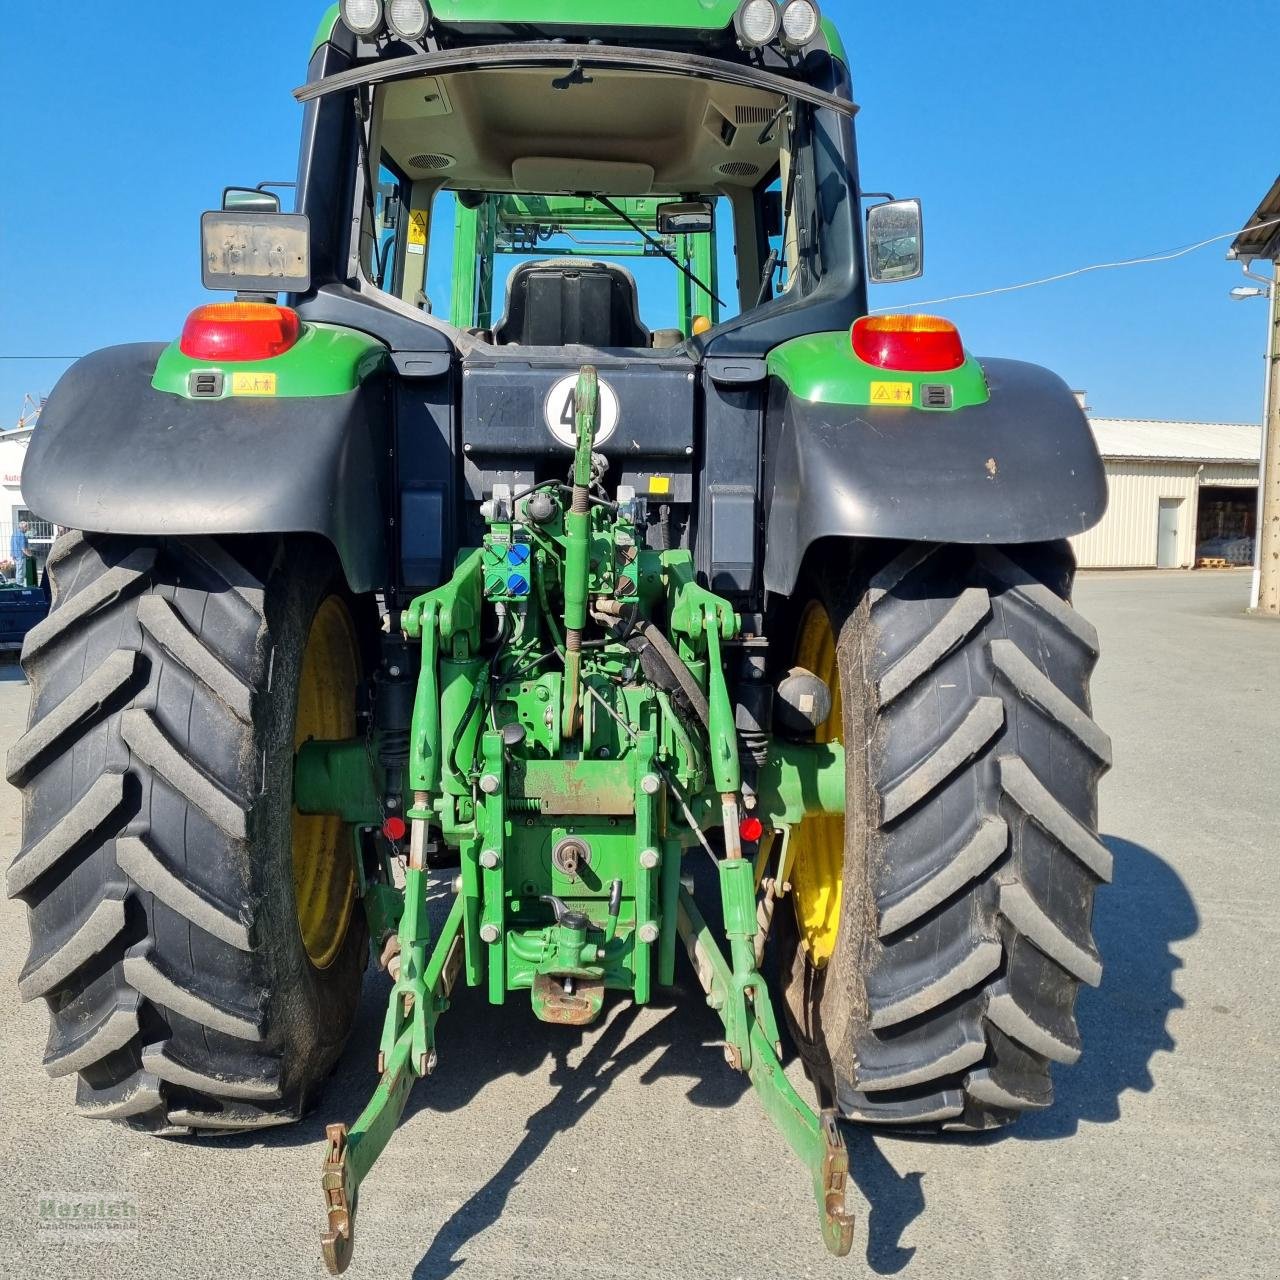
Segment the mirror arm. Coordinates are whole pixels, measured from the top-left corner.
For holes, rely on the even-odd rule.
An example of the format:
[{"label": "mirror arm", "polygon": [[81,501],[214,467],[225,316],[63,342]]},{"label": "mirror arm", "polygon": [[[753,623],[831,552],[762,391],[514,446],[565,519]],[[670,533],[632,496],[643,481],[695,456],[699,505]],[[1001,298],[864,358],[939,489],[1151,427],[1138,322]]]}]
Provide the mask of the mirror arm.
[{"label": "mirror arm", "polygon": [[779,261],[779,251],[771,247],[763,269],[759,290],[755,304],[757,308],[763,304]]}]

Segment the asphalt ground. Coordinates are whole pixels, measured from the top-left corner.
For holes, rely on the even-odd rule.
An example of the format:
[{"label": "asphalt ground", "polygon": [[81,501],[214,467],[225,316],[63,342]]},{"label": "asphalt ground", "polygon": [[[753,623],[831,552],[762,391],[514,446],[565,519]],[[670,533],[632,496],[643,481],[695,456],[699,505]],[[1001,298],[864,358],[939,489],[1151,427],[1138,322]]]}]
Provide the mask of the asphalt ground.
[{"label": "asphalt ground", "polygon": [[[719,1026],[693,991],[686,967],[678,995],[642,1012],[616,1002],[604,1023],[582,1034],[540,1025],[519,999],[499,1010],[466,992],[442,1023],[440,1071],[414,1094],[404,1125],[362,1192],[354,1277],[690,1277],[738,1280],[851,1277],[1237,1280],[1280,1275],[1276,1212],[1280,1209],[1280,924],[1280,625],[1244,618],[1248,574],[1097,574],[1080,582],[1077,604],[1100,628],[1105,652],[1095,685],[1095,714],[1114,738],[1116,769],[1102,785],[1101,826],[1116,859],[1115,885],[1100,895],[1095,924],[1106,968],[1103,986],[1080,997],[1085,1056],[1075,1069],[1057,1069],[1057,1105],[998,1135],[920,1141],[850,1130],[857,1237],[849,1259],[828,1258],[819,1238],[808,1179],[715,1046]],[[317,1112],[298,1128],[208,1143],[150,1140],[72,1114],[73,1084],[44,1075],[45,1005],[19,1006],[15,988],[27,943],[23,906],[0,902],[0,1274],[27,1277],[320,1277],[322,1126],[355,1117],[375,1087],[374,1054],[388,981],[371,973],[353,1041]],[[42,1222],[40,1204],[86,1197],[136,1205],[137,1217],[105,1242]],[[23,730],[27,699],[20,671],[0,660],[0,752]],[[19,798],[0,783],[0,846],[8,857],[19,845]]]}]

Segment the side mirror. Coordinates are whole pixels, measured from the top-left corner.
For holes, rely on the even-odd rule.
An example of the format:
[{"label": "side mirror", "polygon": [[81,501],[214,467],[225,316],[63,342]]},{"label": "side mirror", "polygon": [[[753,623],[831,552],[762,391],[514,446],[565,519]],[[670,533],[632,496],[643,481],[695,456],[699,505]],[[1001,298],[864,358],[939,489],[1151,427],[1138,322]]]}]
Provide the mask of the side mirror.
[{"label": "side mirror", "polygon": [[230,187],[223,190],[222,211],[227,212],[241,212],[277,214],[281,211],[281,203],[279,197],[272,192],[248,188]]},{"label": "side mirror", "polygon": [[310,219],[305,215],[225,208],[221,211],[205,213],[202,219],[202,278],[205,289],[274,295],[281,292],[306,293],[311,285]]},{"label": "side mirror", "polygon": [[874,283],[894,283],[919,278],[924,272],[924,236],[922,208],[919,198],[892,201],[871,207],[867,213],[867,242],[870,280]]},{"label": "side mirror", "polygon": [[664,236],[710,234],[714,229],[714,210],[710,202],[704,201],[666,203],[658,206],[656,211],[658,232]]}]

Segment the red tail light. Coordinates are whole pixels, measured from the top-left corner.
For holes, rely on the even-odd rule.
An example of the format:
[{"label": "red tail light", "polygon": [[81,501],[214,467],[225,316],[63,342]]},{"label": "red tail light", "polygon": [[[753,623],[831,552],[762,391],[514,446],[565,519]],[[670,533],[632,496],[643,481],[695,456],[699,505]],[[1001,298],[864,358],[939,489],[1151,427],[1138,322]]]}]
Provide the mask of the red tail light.
[{"label": "red tail light", "polygon": [[861,318],[852,328],[852,343],[855,354],[866,363],[888,370],[906,372],[944,372],[959,368],[966,360],[958,329],[948,320],[926,315],[893,315]]},{"label": "red tail light", "polygon": [[285,353],[297,343],[301,330],[300,318],[293,310],[271,304],[234,302],[202,305],[187,320],[180,343],[182,353],[195,359],[223,362],[240,362],[264,360]]}]

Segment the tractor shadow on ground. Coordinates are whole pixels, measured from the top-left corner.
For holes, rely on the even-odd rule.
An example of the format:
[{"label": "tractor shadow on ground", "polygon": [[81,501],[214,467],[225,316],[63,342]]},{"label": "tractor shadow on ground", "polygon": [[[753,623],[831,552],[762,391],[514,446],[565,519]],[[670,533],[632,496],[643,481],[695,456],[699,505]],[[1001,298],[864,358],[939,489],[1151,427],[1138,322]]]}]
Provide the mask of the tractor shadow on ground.
[{"label": "tractor shadow on ground", "polygon": [[[680,1079],[690,1102],[699,1107],[730,1108],[751,1088],[749,1081],[727,1069],[718,1045],[724,1035],[720,1020],[709,1010],[681,950],[677,957],[676,989],[657,992],[645,1020],[659,1018],[636,1035],[639,1008],[618,1000],[606,1005],[605,1021],[587,1030],[549,1026],[535,1021],[526,1001],[514,994],[504,1006],[490,1006],[484,990],[455,989],[454,1006],[439,1026],[441,1065],[428,1084],[413,1091],[402,1124],[421,1112],[453,1112],[469,1106],[486,1087],[504,1076],[549,1076],[557,1094],[527,1118],[524,1136],[480,1189],[451,1214],[413,1271],[413,1280],[443,1280],[466,1267],[466,1246],[502,1219],[510,1192],[535,1165],[557,1135],[573,1127],[613,1086],[644,1086],[668,1077]],[[899,1176],[869,1131],[845,1127],[853,1172],[851,1180],[871,1206],[868,1217],[859,1209],[859,1235],[866,1238],[867,1259],[881,1275],[901,1271],[915,1252],[898,1244],[904,1229],[925,1209],[920,1172]],[[391,984],[385,975],[370,970],[349,1048],[325,1091],[322,1108],[297,1127],[258,1140],[312,1144],[323,1139],[325,1121],[354,1120],[377,1086],[372,1063]],[[692,865],[699,898],[712,929],[720,933],[716,876],[698,860]],[[447,876],[432,890],[432,926],[439,929],[451,902]],[[786,1171],[802,1186],[806,1176],[798,1161]],[[465,1028],[465,1054],[454,1038]],[[783,1029],[788,1062],[795,1053]]]},{"label": "tractor shadow on ground", "polygon": [[[547,1026],[534,1020],[527,1003],[514,995],[504,1006],[489,1006],[484,990],[455,989],[455,1006],[440,1025],[441,1066],[428,1084],[413,1091],[403,1122],[424,1111],[454,1112],[467,1106],[490,1084],[504,1077],[549,1074],[557,1094],[528,1118],[525,1135],[482,1187],[451,1215],[413,1271],[413,1280],[443,1280],[466,1266],[465,1246],[501,1219],[510,1193],[558,1135],[572,1127],[613,1086],[676,1077],[692,1082],[686,1096],[698,1107],[729,1108],[739,1101],[751,1084],[725,1067],[716,1046],[723,1033],[680,955],[675,992],[660,992],[649,1010],[663,1016],[639,1034],[633,1034],[640,1011],[626,1002],[606,1007],[606,1021],[586,1030]],[[1084,991],[1077,1010],[1086,1053],[1074,1068],[1055,1070],[1056,1102],[1051,1110],[1028,1115],[1008,1130],[976,1135],[943,1135],[947,1145],[983,1145],[1014,1140],[1055,1140],[1072,1136],[1082,1123],[1111,1123],[1119,1118],[1122,1095],[1155,1087],[1149,1064],[1156,1053],[1175,1049],[1166,1019],[1183,1002],[1173,989],[1173,973],[1182,965],[1171,945],[1196,933],[1200,919],[1178,875],[1151,850],[1117,837],[1105,839],[1116,860],[1115,886],[1098,896],[1094,927],[1107,972],[1100,992]],[[870,1207],[864,1215],[853,1198],[868,1267],[878,1275],[894,1275],[909,1268],[917,1249],[901,1244],[903,1233],[927,1209],[923,1181],[932,1166],[925,1153],[938,1141],[843,1125],[850,1153],[851,1180]],[[350,1043],[315,1113],[293,1128],[229,1141],[233,1144],[310,1145],[322,1141],[326,1121],[354,1121],[377,1085],[374,1060],[390,986],[387,976],[370,969]],[[438,929],[451,902],[447,874],[432,890],[431,915]],[[714,880],[698,872],[699,899],[709,908],[715,903]],[[924,1167],[900,1175],[895,1167],[915,1156]],[[465,1054],[454,1037],[465,1027]]]},{"label": "tractor shadow on ground", "polygon": [[[553,1098],[527,1118],[524,1136],[482,1186],[450,1215],[413,1271],[413,1280],[442,1280],[466,1265],[465,1246],[497,1222],[504,1214],[509,1194],[533,1168],[555,1137],[580,1122],[585,1113],[625,1079],[645,1085],[670,1075],[695,1081],[686,1095],[699,1106],[725,1108],[735,1104],[749,1084],[726,1068],[714,1042],[722,1033],[718,1023],[692,991],[663,996],[650,1008],[667,1013],[638,1035],[632,1034],[640,1012],[636,1006],[624,1004],[588,1035],[549,1026],[530,1032],[528,1008],[506,1010],[474,1010],[481,1017],[489,1016],[489,1026],[473,1020],[480,1036],[469,1040],[469,1052],[490,1055],[511,1069],[509,1054],[515,1040],[526,1040],[540,1072],[550,1059],[550,1083],[558,1089]],[[440,1088],[421,1106],[435,1110],[465,1105],[475,1086],[461,1071],[439,1082]],[[465,1019],[468,1005],[481,994],[471,991],[459,1012]],[[638,1075],[634,1074],[646,1061],[650,1064]],[[586,1043],[586,1054],[575,1052]]]},{"label": "tractor shadow on ground", "polygon": [[1077,1003],[1077,1018],[1085,1051],[1075,1066],[1054,1068],[1055,1101],[1048,1110],[1029,1113],[1007,1130],[957,1137],[956,1141],[985,1145],[1009,1140],[1040,1141],[1063,1139],[1074,1135],[1082,1123],[1109,1124],[1121,1119],[1121,1101],[1126,1092],[1146,1093],[1155,1087],[1150,1064],[1157,1053],[1175,1051],[1176,1043],[1166,1027],[1170,1013],[1185,1004],[1174,988],[1174,975],[1183,965],[1172,945],[1196,934],[1200,918],[1186,886],[1173,868],[1151,849],[1117,836],[1103,837],[1115,860],[1113,885],[1103,887],[1095,900],[1094,933],[1105,968],[1101,988],[1082,990]]},{"label": "tractor shadow on ground", "polygon": [[1173,868],[1150,849],[1117,836],[1103,838],[1115,859],[1114,884],[1098,894],[1093,925],[1105,968],[1100,990],[1084,989],[1076,1008],[1085,1053],[1073,1068],[1054,1068],[1055,1102],[1047,1111],[1029,1113],[1008,1129],[973,1135],[900,1135],[898,1152],[918,1155],[926,1170],[899,1175],[877,1143],[895,1136],[849,1125],[843,1126],[850,1149],[851,1177],[869,1204],[866,1261],[881,1276],[905,1270],[916,1251],[899,1243],[904,1230],[926,1208],[922,1181],[930,1165],[924,1154],[935,1144],[987,1146],[1009,1141],[1044,1141],[1070,1138],[1083,1123],[1108,1124],[1119,1120],[1125,1092],[1150,1092],[1155,1086],[1150,1063],[1157,1053],[1175,1051],[1175,1043],[1167,1028],[1169,1015],[1185,1003],[1174,989],[1174,974],[1183,966],[1172,945],[1196,934],[1200,919],[1189,892]]},{"label": "tractor shadow on ground", "polygon": [[1170,1014],[1185,1004],[1174,988],[1174,974],[1184,965],[1172,946],[1196,934],[1200,923],[1197,909],[1182,879],[1170,865],[1150,849],[1115,835],[1103,837],[1115,860],[1113,885],[1103,887],[1096,900],[1094,929],[1105,972],[1099,990],[1083,989],[1076,1006],[1084,1050],[1081,1060],[1071,1068],[1054,1068],[1055,1102],[1049,1110],[1028,1115],[1007,1132],[1010,1138],[1039,1141],[1071,1137],[1082,1123],[1107,1124],[1121,1119],[1121,1101],[1125,1092],[1149,1093],[1155,1086],[1150,1063],[1157,1053],[1173,1052],[1177,1046],[1167,1027]]}]

